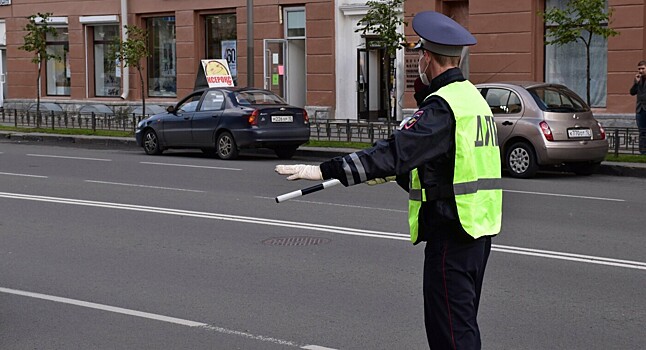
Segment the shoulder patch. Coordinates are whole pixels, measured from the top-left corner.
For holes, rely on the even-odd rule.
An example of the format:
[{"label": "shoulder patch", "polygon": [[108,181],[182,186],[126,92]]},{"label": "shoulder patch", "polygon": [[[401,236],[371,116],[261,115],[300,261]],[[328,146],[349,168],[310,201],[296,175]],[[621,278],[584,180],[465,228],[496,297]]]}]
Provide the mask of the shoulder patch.
[{"label": "shoulder patch", "polygon": [[404,129],[410,129],[419,119],[424,113],[424,111],[419,110],[413,114],[413,116],[408,119],[404,125]]}]

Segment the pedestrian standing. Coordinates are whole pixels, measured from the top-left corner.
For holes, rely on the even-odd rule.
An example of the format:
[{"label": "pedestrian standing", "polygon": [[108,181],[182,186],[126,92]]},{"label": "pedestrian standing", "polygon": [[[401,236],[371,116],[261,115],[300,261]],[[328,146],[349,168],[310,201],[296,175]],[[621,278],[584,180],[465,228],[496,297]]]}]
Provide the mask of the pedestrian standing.
[{"label": "pedestrian standing", "polygon": [[641,154],[646,154],[646,61],[643,60],[638,63],[637,68],[638,72],[635,76],[634,83],[630,90],[630,94],[636,97],[636,123],[639,130],[639,149]]},{"label": "pedestrian standing", "polygon": [[419,52],[418,70],[421,81],[430,87],[417,112],[398,130],[387,139],[379,141],[371,148],[332,159],[318,165],[278,165],[275,170],[293,180],[299,179],[318,180],[336,178],[346,187],[374,179],[396,175],[399,184],[404,186],[409,195],[409,216],[410,240],[414,244],[426,241],[423,274],[424,311],[427,339],[431,349],[480,349],[481,343],[477,317],[484,274],[491,247],[491,237],[500,232],[502,215],[501,164],[495,125],[490,108],[475,86],[464,78],[458,67],[463,46],[475,45],[476,39],[464,27],[442,14],[432,11],[417,13],[412,22],[413,30],[421,37],[416,47]]}]

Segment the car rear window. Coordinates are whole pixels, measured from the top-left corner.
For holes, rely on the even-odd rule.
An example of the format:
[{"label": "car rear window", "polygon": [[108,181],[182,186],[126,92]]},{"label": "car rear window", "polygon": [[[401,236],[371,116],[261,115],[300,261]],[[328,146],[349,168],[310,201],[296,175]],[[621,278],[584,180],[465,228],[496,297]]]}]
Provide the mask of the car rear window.
[{"label": "car rear window", "polygon": [[235,97],[238,103],[242,105],[281,105],[286,103],[283,99],[276,95],[268,91],[252,90],[245,91],[239,91],[235,92]]},{"label": "car rear window", "polygon": [[549,112],[582,112],[589,111],[589,107],[587,105],[580,97],[570,90],[562,87],[546,86],[527,89],[536,102],[541,110]]}]

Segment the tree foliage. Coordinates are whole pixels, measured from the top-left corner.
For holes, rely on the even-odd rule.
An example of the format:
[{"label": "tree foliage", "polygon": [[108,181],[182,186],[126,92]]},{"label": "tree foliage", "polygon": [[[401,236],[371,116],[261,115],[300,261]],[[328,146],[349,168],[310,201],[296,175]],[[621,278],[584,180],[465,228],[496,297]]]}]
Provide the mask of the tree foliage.
[{"label": "tree foliage", "polygon": [[596,36],[602,37],[605,40],[610,37],[620,34],[608,26],[611,22],[612,8],[606,12],[606,0],[569,0],[564,9],[554,7],[547,10],[541,14],[544,19],[547,28],[545,40],[545,44],[551,44],[559,46],[574,42],[580,42],[584,44],[586,49],[586,91],[587,103],[590,104],[590,49],[592,40]]},{"label": "tree foliage", "polygon": [[407,26],[407,22],[403,21],[403,6],[404,0],[369,0],[366,4],[369,8],[365,16],[359,20],[358,26],[362,27],[354,31],[360,32],[364,35],[375,34],[377,37],[373,40],[385,49],[387,55],[393,58],[399,48],[403,48],[402,43],[406,41],[403,32],[398,31],[402,25]]},{"label": "tree foliage", "polygon": [[[370,0],[365,3],[369,8],[365,16],[360,19],[358,23],[359,28],[354,32],[361,32],[363,36],[370,35],[376,36],[370,41],[385,49],[384,63],[388,73],[387,90],[391,91],[394,87],[393,67],[392,62],[398,50],[404,47],[403,44],[407,41],[400,27],[409,25],[403,20],[403,4],[405,0]],[[391,99],[388,97],[388,119],[390,122],[391,114]]]},{"label": "tree foliage", "polygon": [[24,44],[17,49],[32,53],[31,62],[35,64],[37,68],[36,91],[37,105],[36,103],[37,126],[40,127],[40,107],[41,85],[40,86],[42,67],[42,63],[51,60],[55,60],[60,61],[62,58],[55,54],[47,52],[47,35],[49,34],[54,37],[58,36],[56,29],[50,25],[48,20],[52,13],[38,13],[28,17],[28,21],[23,30],[27,32],[24,38]]},{"label": "tree foliage", "polygon": [[138,73],[142,96],[142,110],[144,115],[146,114],[145,97],[145,90],[143,74],[144,67],[143,63],[144,59],[148,58],[150,54],[148,47],[148,33],[146,29],[133,25],[125,25],[124,28],[127,39],[123,41],[121,38],[117,38],[111,51],[112,52],[113,60],[116,59],[123,63],[123,67],[131,67],[136,69]]}]

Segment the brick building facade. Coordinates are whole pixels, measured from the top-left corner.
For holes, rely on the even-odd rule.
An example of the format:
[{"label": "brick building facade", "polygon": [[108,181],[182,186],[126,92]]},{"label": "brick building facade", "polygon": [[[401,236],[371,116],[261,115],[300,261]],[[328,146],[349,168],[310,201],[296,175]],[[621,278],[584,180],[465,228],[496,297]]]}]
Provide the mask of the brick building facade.
[{"label": "brick building facade", "polygon": [[[47,62],[41,84],[43,102],[66,109],[92,105],[113,110],[124,106],[136,110],[143,93],[152,113],[174,103],[193,90],[201,58],[229,58],[238,85],[247,86],[247,0],[187,0],[183,1],[153,0],[11,0],[0,5],[0,31],[4,28],[4,42],[0,43],[2,71],[6,78],[2,86],[5,106],[30,103],[35,100],[36,70],[29,53],[18,49],[22,44],[28,15],[52,12],[51,25],[56,26],[61,35],[50,40],[52,52],[60,53],[63,60]],[[314,117],[345,119],[380,119],[385,115],[385,100],[391,96],[397,107],[397,119],[415,107],[412,95],[412,82],[416,76],[417,53],[401,49],[395,61],[397,91],[393,94],[385,90],[380,49],[370,45],[370,38],[356,33],[357,21],[368,11],[364,0],[253,0],[253,85],[271,89],[285,97],[290,103],[308,108]],[[445,13],[467,27],[478,38],[478,44],[471,49],[467,61],[469,76],[473,82],[512,80],[557,80],[564,67],[573,72],[585,65],[584,57],[551,53],[542,42],[546,27],[538,15],[547,6],[562,3],[566,0],[406,0],[403,11],[408,23],[416,12],[430,9]],[[644,22],[646,11],[643,0],[607,0],[613,12],[611,27],[621,33],[597,49],[600,77],[595,78],[598,96],[595,108],[596,114],[629,119],[634,110],[634,98],[628,94],[637,62],[645,57]],[[126,23],[149,29],[152,56],[146,61],[144,73],[145,87],[141,88],[134,70],[126,76],[117,63],[106,60],[109,45]],[[410,41],[417,39],[410,26],[403,29]]]}]

